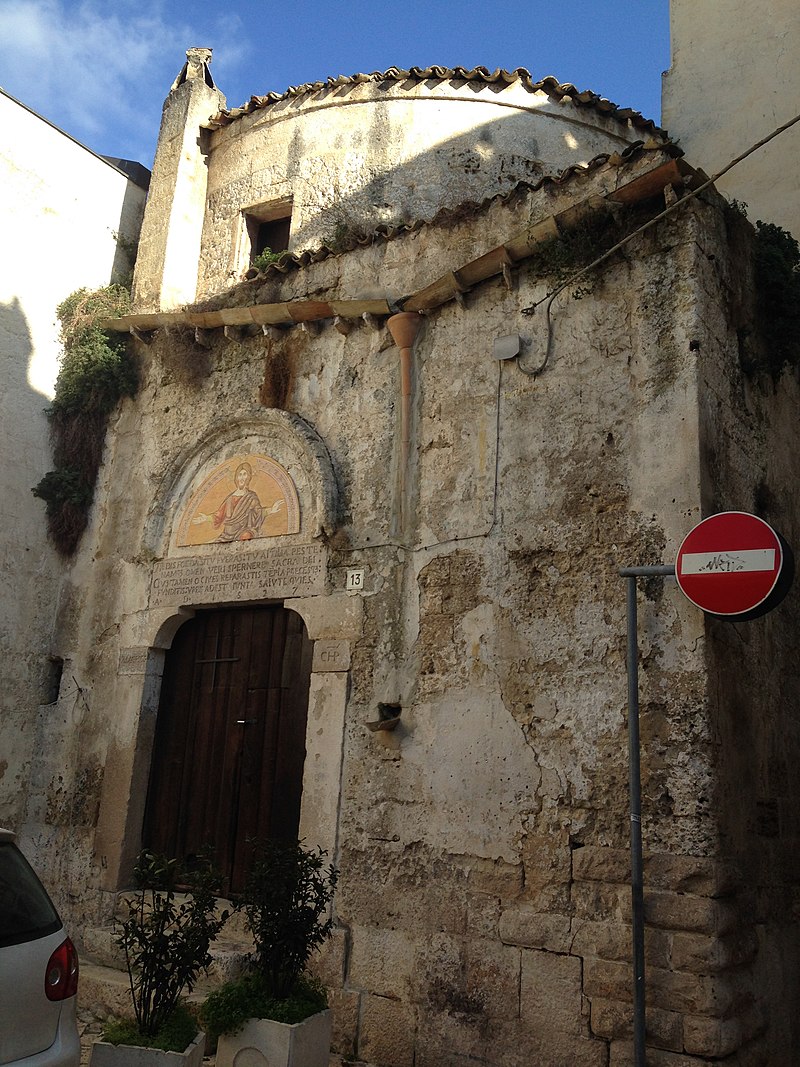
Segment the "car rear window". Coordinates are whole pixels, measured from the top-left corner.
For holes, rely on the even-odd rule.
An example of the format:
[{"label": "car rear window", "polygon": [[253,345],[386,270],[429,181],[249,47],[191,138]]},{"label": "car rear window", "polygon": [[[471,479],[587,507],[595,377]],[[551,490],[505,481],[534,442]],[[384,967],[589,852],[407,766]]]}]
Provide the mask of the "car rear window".
[{"label": "car rear window", "polygon": [[17,847],[11,841],[0,842],[0,946],[19,944],[55,932],[61,925],[59,917],[47,894],[29,864]]}]

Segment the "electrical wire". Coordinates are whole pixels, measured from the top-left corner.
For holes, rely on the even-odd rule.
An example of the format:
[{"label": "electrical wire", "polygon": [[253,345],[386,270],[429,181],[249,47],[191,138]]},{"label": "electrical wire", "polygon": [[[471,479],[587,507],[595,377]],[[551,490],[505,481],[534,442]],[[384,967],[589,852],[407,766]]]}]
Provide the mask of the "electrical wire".
[{"label": "electrical wire", "polygon": [[800,113],[792,119],[780,126],[732,160],[724,167],[707,180],[622,239],[591,263],[577,271],[550,292],[524,310],[524,314],[533,314],[538,306],[546,302],[545,310],[548,336],[546,352],[544,358],[539,366],[529,373],[535,378],[545,369],[551,356],[553,344],[553,330],[551,312],[553,302],[560,293],[602,263],[635,238],[675,212],[710,187],[737,165],[756,151],[800,121]]}]

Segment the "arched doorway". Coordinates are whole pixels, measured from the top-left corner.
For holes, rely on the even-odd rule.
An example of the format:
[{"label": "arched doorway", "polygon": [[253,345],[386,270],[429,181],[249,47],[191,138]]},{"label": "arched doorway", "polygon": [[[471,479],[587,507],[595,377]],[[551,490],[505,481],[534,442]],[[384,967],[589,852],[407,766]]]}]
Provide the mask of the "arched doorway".
[{"label": "arched doorway", "polygon": [[225,890],[235,895],[242,888],[255,842],[271,838],[296,839],[299,825],[312,649],[303,620],[295,613],[277,605],[200,611],[178,631],[166,658],[155,737],[143,833],[144,847],[179,858],[190,857],[210,845],[225,879]]}]

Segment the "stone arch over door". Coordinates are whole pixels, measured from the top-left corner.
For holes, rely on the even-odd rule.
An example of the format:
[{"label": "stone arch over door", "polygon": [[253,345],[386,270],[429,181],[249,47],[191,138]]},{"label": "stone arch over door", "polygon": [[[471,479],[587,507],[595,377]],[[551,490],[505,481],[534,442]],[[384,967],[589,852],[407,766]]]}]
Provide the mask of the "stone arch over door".
[{"label": "stone arch over door", "polygon": [[175,537],[180,510],[207,474],[222,462],[249,452],[263,453],[281,466],[300,496],[300,530],[297,536],[276,538],[275,543],[315,541],[334,532],[337,522],[339,503],[338,489],[332,461],[323,440],[308,422],[294,414],[275,409],[260,409],[256,414],[211,425],[199,443],[176,455],[172,464],[165,472],[147,518],[143,535],[142,550],[156,558],[191,556],[198,549],[181,547]]},{"label": "stone arch over door", "polygon": [[300,615],[277,604],[261,604],[200,610],[179,629],[165,658],[143,830],[143,846],[187,860],[209,847],[223,876],[225,892],[240,893],[256,843],[271,838],[296,839],[299,831],[309,693],[313,645]]},{"label": "stone arch over door", "polygon": [[[102,888],[111,895],[129,886],[135,858],[142,846],[142,830],[165,660],[178,631],[203,608],[184,606],[150,610],[131,624],[124,634],[115,686],[109,697],[120,723],[127,723],[119,743],[112,743],[108,752],[94,849],[102,872]],[[305,742],[306,754],[304,770],[299,835],[306,845],[320,847],[335,861],[339,852],[339,822],[351,645],[362,635],[363,603],[361,597],[335,592],[324,595],[284,600],[284,607],[300,615],[314,647]]]}]

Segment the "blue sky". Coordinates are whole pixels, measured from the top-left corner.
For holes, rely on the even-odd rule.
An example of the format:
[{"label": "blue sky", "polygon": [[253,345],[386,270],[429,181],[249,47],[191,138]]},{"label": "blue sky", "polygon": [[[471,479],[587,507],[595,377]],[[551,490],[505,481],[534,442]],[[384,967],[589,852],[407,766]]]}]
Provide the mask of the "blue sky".
[{"label": "blue sky", "polygon": [[391,4],[376,0],[250,0],[225,4],[201,0],[0,0],[0,86],[97,152],[152,164],[163,100],[182,65],[187,47],[200,45],[213,48],[212,72],[230,107],[240,105],[252,96],[331,76],[415,65],[526,67],[537,79],[550,74],[659,120],[661,74],[669,65],[668,0],[574,0],[568,5],[549,0],[460,0],[409,0]]}]

